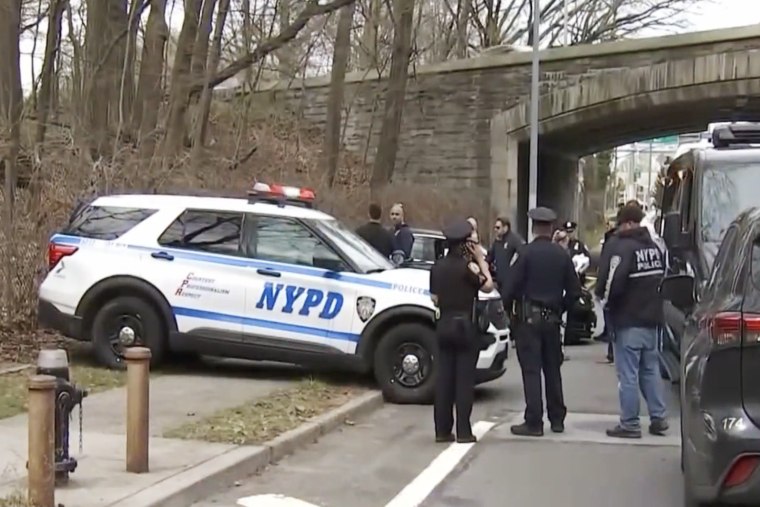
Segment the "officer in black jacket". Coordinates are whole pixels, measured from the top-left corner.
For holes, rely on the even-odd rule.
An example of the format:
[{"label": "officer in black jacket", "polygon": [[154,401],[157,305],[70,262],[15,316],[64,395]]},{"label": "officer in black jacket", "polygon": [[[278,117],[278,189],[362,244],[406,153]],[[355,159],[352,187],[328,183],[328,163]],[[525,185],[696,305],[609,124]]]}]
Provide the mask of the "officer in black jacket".
[{"label": "officer in black jacket", "polygon": [[517,260],[507,277],[502,296],[506,307],[510,306],[513,300],[520,300],[520,321],[516,327],[516,339],[518,359],[521,367],[526,401],[525,422],[511,428],[512,434],[527,436],[543,436],[543,406],[541,388],[541,374],[543,370],[547,407],[547,413],[553,433],[564,432],[564,421],[566,414],[560,369],[562,359],[560,326],[562,313],[580,297],[581,287],[571,258],[563,248],[552,241],[553,224],[557,216],[550,208],[538,207],[528,212],[535,238],[532,242],[523,247]]},{"label": "officer in black jacket", "polygon": [[446,256],[436,261],[430,272],[430,287],[431,297],[439,313],[436,329],[439,351],[436,361],[438,370],[435,389],[434,410],[436,442],[450,442],[455,440],[453,433],[454,426],[453,411],[456,406],[456,442],[469,443],[477,441],[472,432],[470,420],[474,397],[476,367],[479,351],[473,312],[479,289],[489,293],[494,286],[480,246],[471,240],[473,228],[467,221],[461,220],[443,230],[449,249]]}]

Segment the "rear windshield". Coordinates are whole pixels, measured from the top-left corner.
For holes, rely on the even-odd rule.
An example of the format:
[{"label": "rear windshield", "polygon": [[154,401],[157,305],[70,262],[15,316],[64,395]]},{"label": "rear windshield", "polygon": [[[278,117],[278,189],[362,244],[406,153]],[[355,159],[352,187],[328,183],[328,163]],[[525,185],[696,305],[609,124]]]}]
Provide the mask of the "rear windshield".
[{"label": "rear windshield", "polygon": [[155,209],[136,208],[107,206],[96,206],[90,205],[83,207],[74,213],[68,225],[62,232],[63,234],[101,240],[115,240],[155,213]]}]

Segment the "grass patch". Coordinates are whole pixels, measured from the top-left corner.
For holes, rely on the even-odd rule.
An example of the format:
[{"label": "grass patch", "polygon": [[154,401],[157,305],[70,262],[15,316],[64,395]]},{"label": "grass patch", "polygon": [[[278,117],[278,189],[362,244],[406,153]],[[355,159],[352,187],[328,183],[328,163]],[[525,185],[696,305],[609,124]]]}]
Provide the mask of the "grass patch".
[{"label": "grass patch", "polygon": [[21,493],[15,493],[1,497],[0,498],[0,507],[31,507],[31,504],[27,500],[26,495]]},{"label": "grass patch", "polygon": [[[28,378],[34,370],[30,369],[22,372],[0,375],[0,419],[14,416],[26,411],[27,405],[27,392]],[[90,366],[78,365],[72,365],[71,370],[72,381],[78,385],[87,389],[92,393],[103,391],[125,385],[126,379],[126,372]],[[4,507],[4,504],[0,502],[0,507]]]},{"label": "grass patch", "polygon": [[243,445],[261,444],[285,432],[293,429],[312,418],[345,403],[351,398],[364,391],[362,387],[330,384],[316,379],[305,379],[294,387],[279,391],[246,405],[221,411],[201,420],[188,423],[166,432],[163,437]]}]

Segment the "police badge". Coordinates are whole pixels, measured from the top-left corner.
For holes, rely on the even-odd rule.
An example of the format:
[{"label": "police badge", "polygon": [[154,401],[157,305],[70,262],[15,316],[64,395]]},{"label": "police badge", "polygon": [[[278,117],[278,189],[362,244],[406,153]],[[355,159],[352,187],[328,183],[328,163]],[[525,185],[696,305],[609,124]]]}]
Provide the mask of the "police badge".
[{"label": "police badge", "polygon": [[367,296],[362,296],[357,299],[356,306],[357,313],[359,317],[362,322],[367,322],[374,312],[375,311],[376,303],[375,299]]}]

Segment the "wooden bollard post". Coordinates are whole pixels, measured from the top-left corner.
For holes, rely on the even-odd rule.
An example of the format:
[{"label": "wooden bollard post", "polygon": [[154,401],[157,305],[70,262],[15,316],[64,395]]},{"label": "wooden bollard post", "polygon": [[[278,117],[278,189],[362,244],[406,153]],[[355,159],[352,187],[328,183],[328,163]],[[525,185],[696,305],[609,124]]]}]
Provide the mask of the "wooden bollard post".
[{"label": "wooden bollard post", "polygon": [[124,355],[127,363],[127,389],[126,462],[126,471],[133,473],[145,473],[149,471],[149,380],[151,352],[148,348],[136,347],[127,349]]},{"label": "wooden bollard post", "polygon": [[29,504],[35,507],[55,507],[55,393],[56,381],[54,377],[46,375],[36,375],[29,378],[28,387],[28,498]]}]

